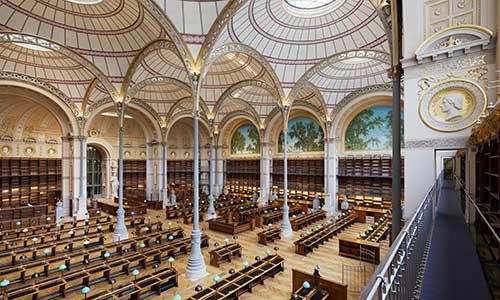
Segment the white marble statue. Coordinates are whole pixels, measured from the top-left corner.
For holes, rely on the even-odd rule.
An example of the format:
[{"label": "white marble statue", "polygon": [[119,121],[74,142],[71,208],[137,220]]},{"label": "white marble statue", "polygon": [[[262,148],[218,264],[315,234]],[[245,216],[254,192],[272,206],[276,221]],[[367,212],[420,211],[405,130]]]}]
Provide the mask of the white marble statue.
[{"label": "white marble statue", "polygon": [[344,210],[348,210],[349,208],[349,204],[346,196],[344,194],[343,199],[341,203],[341,209]]},{"label": "white marble statue", "polygon": [[170,204],[172,205],[176,205],[176,195],[175,190],[173,190],[171,191],[170,200]]},{"label": "white marble statue", "polygon": [[202,188],[202,193],[206,194],[207,195],[209,194],[209,190],[207,185],[203,185]]},{"label": "white marble statue", "polygon": [[56,221],[57,221],[64,217],[64,212],[63,203],[61,199],[58,199],[57,203],[56,201]]},{"label": "white marble statue", "polygon": [[320,208],[320,202],[319,195],[317,192],[314,197],[313,204],[313,209],[315,210]]},{"label": "white marble statue", "polygon": [[111,179],[111,194],[113,199],[118,198],[118,194],[119,182],[117,177],[116,176],[112,176]]},{"label": "white marble statue", "polygon": [[224,189],[223,193],[226,197],[229,193],[229,190],[228,189]]}]

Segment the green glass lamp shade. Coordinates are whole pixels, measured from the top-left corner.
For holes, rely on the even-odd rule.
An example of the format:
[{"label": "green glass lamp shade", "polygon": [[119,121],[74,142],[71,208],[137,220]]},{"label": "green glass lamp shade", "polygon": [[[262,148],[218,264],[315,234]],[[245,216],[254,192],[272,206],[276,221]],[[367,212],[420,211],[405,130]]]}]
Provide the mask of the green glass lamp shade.
[{"label": "green glass lamp shade", "polygon": [[302,286],[304,287],[302,288],[309,289],[311,287],[309,282],[305,281],[304,281]]},{"label": "green glass lamp shade", "polygon": [[246,267],[249,265],[249,262],[245,260],[243,263],[243,266]]},{"label": "green glass lamp shade", "polygon": [[86,286],[82,288],[81,292],[82,294],[86,294],[90,292],[90,288]]},{"label": "green glass lamp shade", "polygon": [[43,252],[45,254],[49,254],[50,252],[50,250],[48,249],[44,249]]},{"label": "green glass lamp shade", "polygon": [[7,279],[5,279],[0,282],[0,287],[5,287],[9,285],[10,283],[11,282]]},{"label": "green glass lamp shade", "polygon": [[67,266],[64,264],[62,264],[57,268],[61,271],[63,271],[67,269]]},{"label": "green glass lamp shade", "polygon": [[169,263],[173,263],[175,260],[175,258],[171,257],[169,257],[168,260]]},{"label": "green glass lamp shade", "polygon": [[267,249],[266,248],[265,253],[266,255],[270,255],[271,254],[271,250]]},{"label": "green glass lamp shade", "polygon": [[105,252],[103,255],[105,259],[106,258],[110,257],[110,253],[109,252]]},{"label": "green glass lamp shade", "polygon": [[139,246],[140,248],[144,248],[146,245],[144,243],[140,243]]},{"label": "green glass lamp shade", "polygon": [[134,269],[134,270],[130,273],[134,276],[140,275],[138,274],[140,273],[138,269]]},{"label": "green glass lamp shade", "polygon": [[216,275],[215,276],[214,275],[212,279],[214,282],[218,282],[220,280],[220,276]]},{"label": "green glass lamp shade", "polygon": [[171,234],[168,238],[168,240],[173,240],[174,238]]},{"label": "green glass lamp shade", "polygon": [[177,295],[174,295],[172,299],[175,300],[181,300],[182,299],[180,295],[179,294],[175,294]]}]

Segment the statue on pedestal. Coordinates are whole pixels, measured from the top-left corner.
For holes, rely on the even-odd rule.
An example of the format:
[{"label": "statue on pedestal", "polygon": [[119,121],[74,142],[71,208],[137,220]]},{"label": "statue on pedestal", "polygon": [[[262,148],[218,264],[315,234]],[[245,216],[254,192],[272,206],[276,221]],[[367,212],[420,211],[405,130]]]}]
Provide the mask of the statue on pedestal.
[{"label": "statue on pedestal", "polygon": [[271,200],[272,202],[277,200],[278,198],[277,192],[275,190],[272,194]]},{"label": "statue on pedestal", "polygon": [[61,199],[58,199],[56,203],[56,221],[58,221],[62,218],[64,217],[64,212],[63,203]]},{"label": "statue on pedestal", "polygon": [[348,210],[349,208],[349,204],[346,196],[344,194],[343,199],[341,205],[341,210]]},{"label": "statue on pedestal", "polygon": [[116,176],[112,176],[111,179],[111,194],[113,199],[114,199],[118,198],[118,194],[119,182],[117,177]]},{"label": "statue on pedestal", "polygon": [[172,189],[170,197],[170,204],[172,205],[176,205],[176,194],[174,189]]},{"label": "statue on pedestal", "polygon": [[313,209],[315,210],[319,209],[321,204],[320,205],[319,195],[317,192],[314,197],[313,204]]}]

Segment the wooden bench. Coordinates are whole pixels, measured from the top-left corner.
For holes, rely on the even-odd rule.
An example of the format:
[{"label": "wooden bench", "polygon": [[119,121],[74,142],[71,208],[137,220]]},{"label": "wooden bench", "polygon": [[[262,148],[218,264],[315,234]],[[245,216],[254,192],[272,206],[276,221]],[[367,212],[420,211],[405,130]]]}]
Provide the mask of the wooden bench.
[{"label": "wooden bench", "polygon": [[221,261],[226,261],[231,262],[231,257],[235,256],[242,257],[241,251],[242,247],[240,244],[236,243],[230,243],[215,249],[209,252],[210,256],[210,265],[217,267],[219,267]]},{"label": "wooden bench", "polygon": [[263,284],[266,278],[273,277],[280,272],[284,272],[284,258],[276,254],[268,256],[241,270],[221,280],[210,287],[206,288],[187,299],[194,300],[237,299],[243,294],[247,292],[251,292],[253,287],[259,284]]},{"label": "wooden bench", "polygon": [[0,231],[9,230],[14,230],[25,227],[30,226],[53,224],[56,222],[54,214],[48,214],[46,215],[38,216],[23,218],[13,218],[8,220],[0,221]]},{"label": "wooden bench", "polygon": [[305,236],[298,240],[294,242],[296,250],[295,251],[297,254],[306,255],[311,252],[317,247],[327,241],[332,237],[354,223],[358,217],[354,214],[350,214],[334,222],[329,221],[318,229],[314,231],[309,235]]},{"label": "wooden bench", "polygon": [[292,228],[295,232],[309,225],[325,218],[326,218],[326,211],[320,209],[307,214],[302,214],[298,216],[294,217],[292,217],[291,222]]},{"label": "wooden bench", "polygon": [[264,245],[266,245],[273,242],[277,239],[281,239],[281,230],[278,228],[274,228],[274,227],[262,231],[257,234],[258,236],[258,243]]}]

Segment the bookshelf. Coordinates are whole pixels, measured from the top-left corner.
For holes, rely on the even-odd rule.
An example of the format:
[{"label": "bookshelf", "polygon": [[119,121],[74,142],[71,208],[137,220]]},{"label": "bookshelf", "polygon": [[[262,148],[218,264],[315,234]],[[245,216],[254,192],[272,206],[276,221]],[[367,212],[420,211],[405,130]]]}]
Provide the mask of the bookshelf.
[{"label": "bookshelf", "polygon": [[[351,205],[371,206],[385,208],[391,208],[392,188],[392,160],[390,156],[380,155],[382,156],[358,156],[339,158],[338,172],[337,176],[338,180],[338,192],[337,194],[339,205],[345,195]],[[404,160],[402,160],[401,178],[402,198],[404,194]]]},{"label": "bookshelf", "polygon": [[[324,159],[288,159],[288,196],[290,204],[302,204],[311,207],[316,193],[320,194],[320,200],[324,200]],[[284,175],[283,177],[284,166],[282,158],[273,160],[272,173],[273,191],[277,191],[279,201],[283,199],[284,189]]]},{"label": "bookshelf", "polygon": [[500,217],[499,180],[500,182],[499,173],[499,138],[498,136],[479,146],[479,149],[476,155],[476,198],[477,204],[485,215]]},{"label": "bookshelf", "polygon": [[167,184],[175,183],[177,187],[191,186],[193,183],[194,164],[193,160],[168,160],[167,163]]},{"label": "bookshelf", "polygon": [[123,164],[124,188],[127,192],[136,191],[144,192],[146,187],[146,160],[124,160]]},{"label": "bookshelf", "polygon": [[62,159],[24,158],[0,158],[0,192],[0,203],[1,207],[12,207],[30,204],[35,205],[41,205],[46,204],[55,205],[55,198],[61,193],[62,171]]}]

